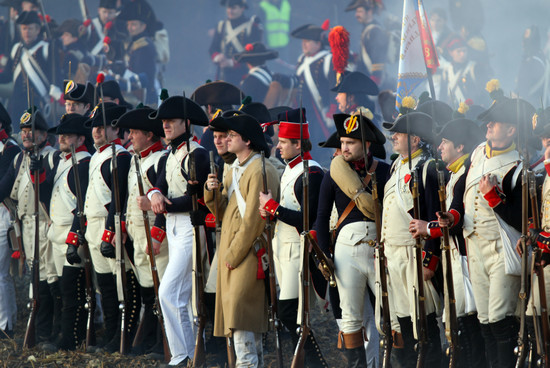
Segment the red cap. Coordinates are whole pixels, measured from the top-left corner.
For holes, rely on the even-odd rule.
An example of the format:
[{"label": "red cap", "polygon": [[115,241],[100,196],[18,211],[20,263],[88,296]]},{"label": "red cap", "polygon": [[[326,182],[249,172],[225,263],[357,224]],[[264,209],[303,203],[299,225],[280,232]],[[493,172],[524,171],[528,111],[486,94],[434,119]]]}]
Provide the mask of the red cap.
[{"label": "red cap", "polygon": [[[300,139],[300,123],[290,122],[281,121],[279,125],[279,131],[278,138],[295,139]],[[308,123],[304,121],[302,131],[302,139],[310,139],[308,127]]]}]

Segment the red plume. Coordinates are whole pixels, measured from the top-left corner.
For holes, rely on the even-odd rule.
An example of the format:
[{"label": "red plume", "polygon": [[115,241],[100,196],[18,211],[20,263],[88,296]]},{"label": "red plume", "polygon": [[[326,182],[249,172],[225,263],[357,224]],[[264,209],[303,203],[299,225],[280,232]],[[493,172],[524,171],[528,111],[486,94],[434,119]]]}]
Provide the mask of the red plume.
[{"label": "red plume", "polygon": [[245,48],[246,51],[251,52],[255,49],[254,48],[253,44],[250,43],[246,45]]},{"label": "red plume", "polygon": [[326,19],[322,24],[321,28],[325,31],[329,30],[330,24],[330,23],[329,19]]},{"label": "red plume", "polygon": [[344,73],[348,63],[349,54],[349,50],[350,36],[348,31],[342,26],[335,26],[330,32],[328,38],[331,49],[333,56],[332,60],[334,69],[338,75]]},{"label": "red plume", "polygon": [[84,27],[86,27],[90,26],[91,22],[91,19],[86,19],[83,23]]},{"label": "red plume", "polygon": [[47,23],[50,23],[51,22],[51,18],[49,14],[48,16],[46,13],[45,18]]},{"label": "red plume", "polygon": [[104,30],[108,30],[112,28],[113,24],[113,23],[114,22],[110,21],[106,23],[104,28],[106,29]]},{"label": "red plume", "polygon": [[469,98],[469,100],[468,98],[465,102],[466,105],[471,106],[475,103],[474,102],[473,100]]},{"label": "red plume", "polygon": [[111,38],[109,36],[105,36],[103,42],[105,44],[109,45],[111,42]]},{"label": "red plume", "polygon": [[104,82],[105,78],[105,74],[103,73],[99,73],[97,76],[96,81],[98,85]]}]

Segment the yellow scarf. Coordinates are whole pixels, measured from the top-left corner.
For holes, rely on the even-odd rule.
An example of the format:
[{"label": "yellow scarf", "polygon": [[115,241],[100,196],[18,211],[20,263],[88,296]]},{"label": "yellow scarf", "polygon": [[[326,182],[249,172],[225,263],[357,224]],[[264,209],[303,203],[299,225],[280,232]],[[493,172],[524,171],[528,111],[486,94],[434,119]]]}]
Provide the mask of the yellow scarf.
[{"label": "yellow scarf", "polygon": [[485,148],[485,153],[487,158],[490,158],[506,153],[516,149],[516,147],[515,143],[513,143],[507,148],[503,150],[495,150],[491,148],[488,142],[487,141]]},{"label": "yellow scarf", "polygon": [[469,153],[460,157],[450,164],[447,167],[448,170],[454,173],[457,173],[464,164],[465,160],[471,155]]}]

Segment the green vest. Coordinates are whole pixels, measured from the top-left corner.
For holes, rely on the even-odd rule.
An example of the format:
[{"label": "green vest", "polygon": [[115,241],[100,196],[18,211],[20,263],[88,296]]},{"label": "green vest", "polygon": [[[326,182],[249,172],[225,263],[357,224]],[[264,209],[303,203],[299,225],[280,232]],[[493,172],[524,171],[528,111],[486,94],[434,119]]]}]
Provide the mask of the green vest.
[{"label": "green vest", "polygon": [[260,5],[266,16],[265,27],[267,38],[267,45],[271,48],[281,48],[287,46],[289,39],[289,27],[291,7],[288,0],[281,0],[280,8],[266,0],[261,0]]}]

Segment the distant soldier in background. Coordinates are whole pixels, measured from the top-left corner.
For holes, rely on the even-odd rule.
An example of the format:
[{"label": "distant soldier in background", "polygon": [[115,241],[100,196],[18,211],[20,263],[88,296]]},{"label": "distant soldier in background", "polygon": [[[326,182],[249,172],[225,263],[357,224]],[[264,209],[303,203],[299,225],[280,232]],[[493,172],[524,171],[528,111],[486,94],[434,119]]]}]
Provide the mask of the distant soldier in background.
[{"label": "distant soldier in background", "polygon": [[105,37],[107,36],[112,40],[118,40],[123,41],[126,37],[127,33],[125,24],[117,19],[117,0],[100,0],[98,8],[98,16],[90,20],[86,20],[84,23],[86,35],[87,50],[93,55],[98,55],[103,53]]},{"label": "distant soldier in background", "polygon": [[216,79],[220,79],[238,86],[243,76],[247,74],[247,70],[246,66],[234,61],[233,56],[237,53],[243,52],[246,45],[250,43],[261,42],[263,37],[263,30],[259,20],[255,15],[250,18],[244,15],[244,11],[248,8],[247,0],[221,0],[221,5],[226,7],[227,13],[227,19],[223,20],[218,23],[214,37],[210,46],[209,52],[214,63],[217,64],[218,69]]},{"label": "distant soldier in background", "polygon": [[525,30],[522,43],[523,49],[523,54],[518,74],[516,78],[516,92],[518,96],[525,99],[534,105],[538,105],[542,102],[543,106],[548,106],[549,99],[550,75],[550,65],[542,50],[540,33],[539,28],[535,26],[531,26]]},{"label": "distant soldier in background", "polygon": [[263,103],[273,78],[271,71],[266,67],[266,61],[277,58],[279,52],[272,50],[266,49],[265,45],[259,42],[245,45],[245,52],[235,54],[234,58],[238,63],[242,63],[246,65],[248,69],[248,73],[241,82],[240,86],[245,95],[250,96],[253,101]]},{"label": "distant soldier in background", "polygon": [[78,114],[84,116],[86,116],[93,102],[94,96],[94,87],[89,82],[85,84],[79,84],[72,80],[66,80],[64,83],[64,90],[65,110],[67,114]]}]

